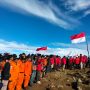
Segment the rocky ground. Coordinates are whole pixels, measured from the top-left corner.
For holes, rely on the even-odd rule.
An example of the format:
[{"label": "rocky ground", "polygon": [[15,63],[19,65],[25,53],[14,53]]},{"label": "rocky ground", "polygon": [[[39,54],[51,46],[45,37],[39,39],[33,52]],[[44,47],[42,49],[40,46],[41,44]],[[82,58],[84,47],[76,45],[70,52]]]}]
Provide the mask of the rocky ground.
[{"label": "rocky ground", "polygon": [[90,90],[90,69],[87,69],[83,70],[70,70],[62,71],[62,70],[49,73],[47,77],[42,79],[41,82],[43,83],[41,85],[35,84],[31,87],[28,87],[28,90]]}]

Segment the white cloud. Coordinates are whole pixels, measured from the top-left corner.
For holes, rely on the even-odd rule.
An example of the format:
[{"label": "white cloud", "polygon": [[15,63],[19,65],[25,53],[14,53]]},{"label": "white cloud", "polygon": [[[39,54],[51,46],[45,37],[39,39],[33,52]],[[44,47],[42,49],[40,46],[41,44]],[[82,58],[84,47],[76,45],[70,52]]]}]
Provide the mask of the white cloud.
[{"label": "white cloud", "polygon": [[74,11],[84,10],[90,7],[90,0],[67,0],[65,3],[66,6],[70,9]]},{"label": "white cloud", "polygon": [[[67,53],[70,53],[70,55],[75,55],[75,53],[80,54],[81,52],[82,54],[88,55],[88,53],[87,53],[87,46],[86,43],[79,43],[79,44],[68,44],[68,43],[59,43],[58,41],[57,43],[51,43],[50,45],[52,45],[52,46],[62,47],[62,48],[65,48],[65,51],[64,52],[66,51]],[[90,53],[90,43],[88,43],[88,49]],[[66,47],[66,48],[65,47]]]},{"label": "white cloud", "polygon": [[[39,1],[41,0],[0,0],[0,5],[7,7],[8,7],[17,11],[24,13],[26,12],[26,13],[35,15],[43,18],[50,22],[51,22],[63,28],[67,29],[71,29],[71,27],[75,25],[75,24],[79,22],[74,19],[72,19],[73,21],[72,22],[70,21],[68,22],[67,18],[64,13],[65,12],[61,12],[61,11],[59,12],[64,14],[60,15],[60,17],[57,16],[54,9],[52,9],[56,6],[52,4],[52,6],[49,5],[51,4],[44,4],[46,3]],[[61,17],[65,16],[65,18],[64,19]],[[68,17],[68,19],[71,19],[71,17]],[[49,1],[52,2],[52,0]],[[59,13],[58,11],[57,13]]]},{"label": "white cloud", "polygon": [[90,14],[90,10],[87,10],[84,15],[85,16],[89,15]]},{"label": "white cloud", "polygon": [[[63,43],[55,42],[57,43],[52,43],[49,45],[58,46],[69,48],[76,48],[84,50],[88,49],[87,48],[87,47],[86,43],[78,43],[80,44],[76,43],[78,44],[73,44]],[[90,43],[88,43],[89,48],[90,50]]]},{"label": "white cloud", "polygon": [[45,54],[50,55],[50,54],[64,56],[73,56],[83,54],[83,55],[87,55],[87,51],[85,50],[74,48],[48,48],[48,50],[46,51],[41,51],[38,53]]},{"label": "white cloud", "polygon": [[66,12],[62,10],[57,6],[51,2],[49,2],[49,5],[54,12],[57,16],[65,21],[66,21],[70,24],[70,28],[77,27],[78,25],[82,25],[81,24],[77,19],[73,18],[65,13]]},{"label": "white cloud", "polygon": [[[6,52],[19,54],[23,52],[27,53],[26,54],[30,53],[31,54],[36,54],[37,53],[50,55],[51,54],[63,56],[66,55],[66,56],[69,55],[77,55],[78,54],[79,55],[81,53],[87,55],[87,51],[85,50],[74,48],[69,47],[67,48],[49,48],[49,46],[47,51],[42,51],[36,52],[36,49],[39,47],[33,46],[31,44],[31,46],[23,44],[24,43],[18,43],[13,41],[11,42],[1,39],[0,40],[0,52],[2,53]],[[64,46],[66,45],[62,44],[60,44]],[[68,44],[67,46],[69,46]]]},{"label": "white cloud", "polygon": [[0,52],[7,52],[14,53],[15,51],[15,54],[17,50],[18,52],[16,53],[25,52],[35,53],[35,49],[38,47],[29,46],[21,43],[13,42],[6,41],[2,39],[0,39]]}]

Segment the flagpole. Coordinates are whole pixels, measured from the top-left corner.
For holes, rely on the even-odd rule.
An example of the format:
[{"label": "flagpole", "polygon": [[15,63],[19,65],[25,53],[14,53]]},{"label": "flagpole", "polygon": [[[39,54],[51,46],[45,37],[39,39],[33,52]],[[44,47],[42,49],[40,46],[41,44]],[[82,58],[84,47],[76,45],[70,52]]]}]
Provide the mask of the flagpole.
[{"label": "flagpole", "polygon": [[87,48],[88,58],[89,56],[89,50],[87,38],[86,36],[86,42]]}]

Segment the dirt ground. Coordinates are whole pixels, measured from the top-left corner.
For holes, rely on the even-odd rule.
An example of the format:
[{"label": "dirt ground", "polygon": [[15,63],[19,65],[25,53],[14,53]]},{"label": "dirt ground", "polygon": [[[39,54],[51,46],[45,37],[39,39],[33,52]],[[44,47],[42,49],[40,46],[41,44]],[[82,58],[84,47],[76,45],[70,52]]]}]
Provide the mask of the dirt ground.
[{"label": "dirt ground", "polygon": [[61,70],[49,73],[48,72],[48,76],[47,77],[42,79],[41,82],[42,82],[41,85],[35,84],[31,87],[28,87],[28,90],[90,90],[90,69],[87,69],[83,70],[69,70],[63,71]]}]

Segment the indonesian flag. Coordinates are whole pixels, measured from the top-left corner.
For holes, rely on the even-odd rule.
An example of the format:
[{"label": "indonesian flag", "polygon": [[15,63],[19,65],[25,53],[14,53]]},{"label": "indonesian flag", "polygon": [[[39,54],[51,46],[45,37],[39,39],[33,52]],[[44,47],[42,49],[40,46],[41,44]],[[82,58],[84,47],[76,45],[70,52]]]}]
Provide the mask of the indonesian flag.
[{"label": "indonesian flag", "polygon": [[48,50],[47,49],[47,47],[40,47],[42,48],[37,48],[36,51]]},{"label": "indonesian flag", "polygon": [[82,33],[71,36],[71,41],[72,43],[76,43],[85,42],[86,41],[85,34],[83,31]]}]

